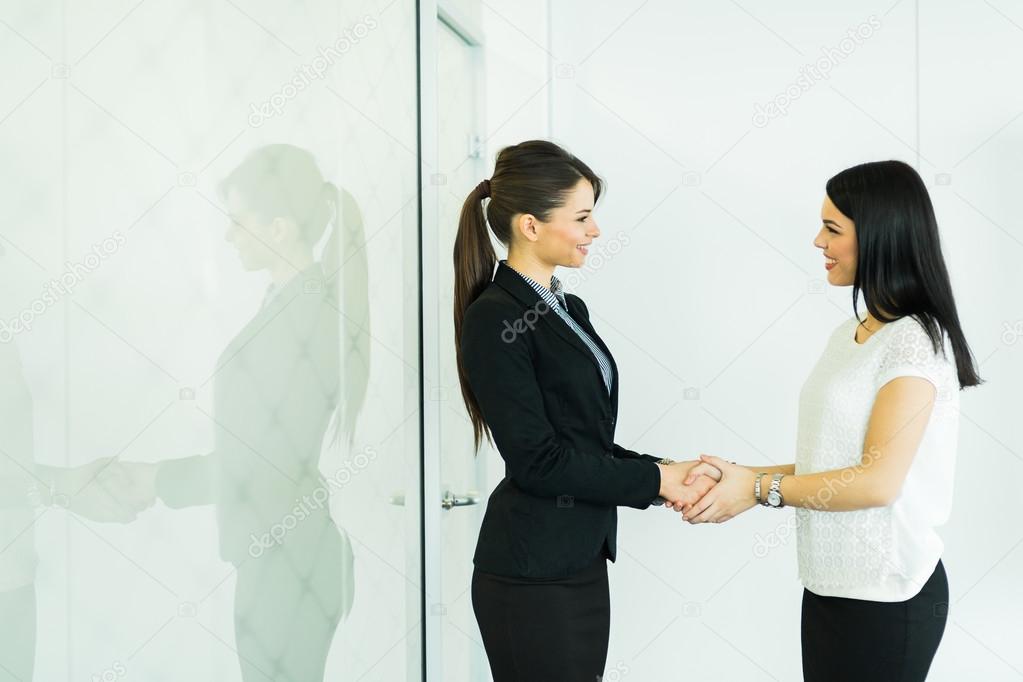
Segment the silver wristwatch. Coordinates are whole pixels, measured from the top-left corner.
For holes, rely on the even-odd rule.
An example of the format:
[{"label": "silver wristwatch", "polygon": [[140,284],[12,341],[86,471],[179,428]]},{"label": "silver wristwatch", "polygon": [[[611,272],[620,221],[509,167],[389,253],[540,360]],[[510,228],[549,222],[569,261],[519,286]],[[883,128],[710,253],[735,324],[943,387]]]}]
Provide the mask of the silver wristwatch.
[{"label": "silver wristwatch", "polygon": [[761,473],[757,473],[755,480],[755,501],[763,506],[764,502],[761,495],[762,488],[761,483],[762,478],[767,474],[763,472],[759,472]]},{"label": "silver wristwatch", "polygon": [[784,506],[784,500],[780,490],[780,483],[785,474],[775,473],[772,477],[771,484],[766,499],[765,506],[769,506],[775,508],[780,508]]}]

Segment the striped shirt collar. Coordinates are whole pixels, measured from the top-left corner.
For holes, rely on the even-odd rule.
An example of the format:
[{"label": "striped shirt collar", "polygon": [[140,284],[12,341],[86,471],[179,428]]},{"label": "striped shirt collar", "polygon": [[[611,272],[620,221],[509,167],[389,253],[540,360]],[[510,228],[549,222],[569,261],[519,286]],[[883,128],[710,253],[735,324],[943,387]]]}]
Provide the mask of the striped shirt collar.
[{"label": "striped shirt collar", "polygon": [[510,268],[526,281],[543,299],[551,308],[559,308],[567,311],[567,307],[562,282],[556,277],[552,273],[550,287],[546,287],[530,277],[508,266],[506,260],[502,260],[501,263]]},{"label": "striped shirt collar", "polygon": [[[537,293],[544,301],[572,330],[589,350],[596,362],[609,396],[612,396],[614,373],[611,360],[598,345],[579,325],[568,313],[562,285],[560,281],[552,275],[550,288],[545,287],[531,278],[521,273],[518,273]],[[507,261],[501,261],[506,267]]]}]

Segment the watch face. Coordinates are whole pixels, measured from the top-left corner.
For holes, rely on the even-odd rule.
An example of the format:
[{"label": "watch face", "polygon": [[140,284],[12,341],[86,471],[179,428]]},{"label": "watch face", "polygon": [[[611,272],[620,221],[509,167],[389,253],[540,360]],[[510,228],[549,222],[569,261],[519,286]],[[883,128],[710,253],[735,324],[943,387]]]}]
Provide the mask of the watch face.
[{"label": "watch face", "polygon": [[775,491],[769,492],[767,500],[770,505],[776,507],[780,506],[782,501],[781,495]]}]

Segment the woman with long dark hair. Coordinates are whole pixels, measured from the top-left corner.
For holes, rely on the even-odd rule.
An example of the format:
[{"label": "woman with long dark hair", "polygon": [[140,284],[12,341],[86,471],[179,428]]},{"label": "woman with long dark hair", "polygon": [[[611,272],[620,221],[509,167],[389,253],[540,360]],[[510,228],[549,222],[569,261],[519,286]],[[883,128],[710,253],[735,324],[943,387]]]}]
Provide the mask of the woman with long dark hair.
[{"label": "woman with long dark hair", "polygon": [[[659,497],[681,504],[694,501],[714,483],[702,476],[689,487],[682,483],[695,463],[677,463],[629,450],[613,443],[618,403],[618,379],[613,357],[590,323],[587,307],[579,297],[564,292],[553,273],[557,266],[576,268],[584,265],[590,243],[601,234],[592,214],[603,183],[586,164],[551,142],[529,141],[501,150],[492,177],[480,183],[464,202],[454,252],[456,285],[454,311],[459,379],[478,447],[484,435],[493,440],[506,465],[506,475],[490,496],[474,559],[472,601],[495,682],[527,681],[592,682],[603,674],[609,635],[609,601],[606,560],[615,558],[617,505],[645,508]],[[508,259],[498,263],[486,224],[508,249]]]},{"label": "woman with long dark hair", "polygon": [[[852,286],[855,318],[839,325],[801,390],[796,463],[771,467],[742,467],[708,456],[691,474],[721,475],[721,482],[693,506],[675,505],[691,523],[722,522],[756,505],[796,507],[799,571],[804,586],[801,627],[803,672],[806,682],[875,681],[924,681],[948,620],[948,584],[941,559],[943,544],[935,529],[946,521],[951,509],[958,430],[959,390],[981,383],[962,330],[940,244],[936,219],[926,187],[914,168],[899,161],[883,161],[851,167],[828,180],[815,246],[823,252],[828,280],[833,286]],[[868,313],[860,320],[857,303],[862,292]],[[771,615],[761,606],[758,616],[768,622]]]}]

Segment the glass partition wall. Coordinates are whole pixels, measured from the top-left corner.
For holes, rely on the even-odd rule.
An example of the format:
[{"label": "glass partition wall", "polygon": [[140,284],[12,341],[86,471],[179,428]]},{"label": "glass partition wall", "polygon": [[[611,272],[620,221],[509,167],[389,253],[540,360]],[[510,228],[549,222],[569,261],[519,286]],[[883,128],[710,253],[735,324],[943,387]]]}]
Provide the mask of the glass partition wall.
[{"label": "glass partition wall", "polygon": [[115,2],[87,8],[55,3],[9,3],[0,22],[0,65],[7,86],[0,95],[0,144],[3,223],[0,238],[0,680],[421,680],[422,671],[421,431],[417,6],[405,0],[274,2],[229,0],[216,3]]}]

